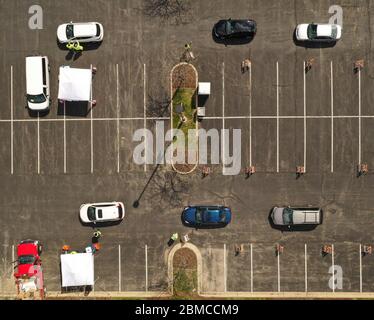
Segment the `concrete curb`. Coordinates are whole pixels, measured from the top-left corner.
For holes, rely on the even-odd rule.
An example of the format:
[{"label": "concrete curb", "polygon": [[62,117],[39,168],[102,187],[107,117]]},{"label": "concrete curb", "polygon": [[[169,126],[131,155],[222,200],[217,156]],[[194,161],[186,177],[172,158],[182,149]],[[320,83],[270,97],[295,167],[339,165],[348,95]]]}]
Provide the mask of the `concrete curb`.
[{"label": "concrete curb", "polygon": [[169,293],[172,294],[174,290],[173,287],[174,276],[173,263],[174,256],[177,251],[181,249],[190,249],[196,255],[197,263],[197,278],[198,276],[197,283],[198,281],[197,287],[198,285],[197,291],[198,295],[201,295],[202,281],[202,257],[199,249],[194,245],[190,243],[184,243],[186,244],[179,243],[173,247],[168,256],[168,267],[169,289]]},{"label": "concrete curb", "polygon": [[218,299],[216,298],[228,299],[232,298],[241,299],[333,299],[374,299],[374,293],[344,292],[307,292],[285,292],[281,293],[275,292],[258,292],[254,293],[248,292],[229,292],[225,293],[205,293],[201,294],[201,297],[206,298],[211,298]]},{"label": "concrete curb", "polygon": [[[191,67],[194,71],[196,75],[196,90],[198,87],[198,73],[196,69],[193,65],[186,62],[183,62],[179,63],[173,67],[170,73],[170,95],[171,103],[170,108],[171,130],[173,130],[173,98],[173,76],[174,70],[178,67],[182,65],[187,65]],[[197,159],[196,164],[193,169],[192,169],[188,172],[182,172],[176,169],[175,165],[171,158],[171,165],[174,171],[182,175],[188,175],[194,172],[197,168],[198,166],[199,150],[198,148],[197,155]],[[198,130],[199,123],[196,120],[196,130]],[[198,94],[196,97],[196,106],[197,108],[198,100]],[[197,143],[199,143],[198,136],[197,137]]]},{"label": "concrete curb", "polygon": [[[255,299],[292,299],[296,300],[313,299],[338,300],[345,299],[365,299],[374,300],[374,292],[361,293],[355,292],[311,292],[307,293],[303,292],[286,292],[282,293],[262,292],[253,293],[249,292],[229,292],[225,293],[213,292],[200,293],[200,297],[204,299],[249,299],[247,300]],[[82,293],[68,293],[64,294],[60,292],[47,292],[47,299],[51,300],[58,299],[108,299],[136,299],[143,300],[147,299],[166,300],[171,298],[171,294],[167,292],[119,292],[105,292],[95,291],[86,296]],[[0,294],[0,300],[12,300],[16,299],[16,294]]]}]

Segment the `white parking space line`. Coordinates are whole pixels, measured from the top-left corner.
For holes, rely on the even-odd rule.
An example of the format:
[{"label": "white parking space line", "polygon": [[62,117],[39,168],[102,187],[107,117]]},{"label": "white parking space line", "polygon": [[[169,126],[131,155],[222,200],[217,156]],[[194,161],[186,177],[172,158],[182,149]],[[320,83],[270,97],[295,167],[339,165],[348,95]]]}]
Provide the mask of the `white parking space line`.
[{"label": "white parking space line", "polygon": [[[91,123],[90,121],[91,127],[91,173],[93,173],[94,169],[94,154],[93,137],[93,104],[92,99],[93,101],[92,84],[92,80],[91,83],[91,87],[90,108],[90,112],[91,118],[90,116]],[[91,72],[92,75],[92,65],[90,66]]]},{"label": "white parking space line", "polygon": [[250,266],[251,282],[251,291],[253,294],[253,244],[251,244],[250,247]]},{"label": "white parking space line", "polygon": [[277,258],[277,262],[278,278],[278,292],[281,292],[280,274],[280,254],[278,251]]},{"label": "white parking space line", "polygon": [[304,60],[303,65],[303,69],[304,87],[304,126],[304,168],[306,173],[306,156],[307,148],[306,144],[307,138],[307,124],[306,105],[306,64]]},{"label": "white parking space line", "polygon": [[145,245],[145,291],[148,292],[148,247],[149,246]]},{"label": "white parking space line", "polygon": [[10,132],[11,140],[11,166],[10,170],[12,175],[14,174],[14,121],[13,123],[14,117],[14,101],[13,82],[13,67],[11,64],[11,68],[10,70],[11,74],[10,77],[11,77],[10,82],[10,90],[11,90],[10,94],[10,98],[11,118],[11,134]]},{"label": "white parking space line", "polygon": [[333,278],[332,284],[333,282],[332,289],[334,293],[335,291],[335,267],[334,254],[335,254],[334,250],[334,246],[332,243],[332,280]]},{"label": "white parking space line", "polygon": [[63,110],[64,114],[63,120],[64,126],[64,144],[63,142],[64,148],[64,174],[68,173],[67,172],[67,159],[66,136],[66,105],[64,100]]},{"label": "white parking space line", "polygon": [[223,61],[222,66],[222,151],[222,157],[223,171],[225,171],[225,158],[224,160],[225,154],[225,64]]},{"label": "white parking space line", "polygon": [[119,119],[120,115],[120,111],[119,92],[119,66],[120,65],[116,64],[116,89],[117,89],[116,93],[117,113],[117,173],[121,172],[120,171],[120,121]]},{"label": "white parking space line", "polygon": [[360,243],[359,250],[359,257],[360,273],[360,293],[362,293],[362,246]]},{"label": "white parking space line", "polygon": [[224,244],[223,255],[224,270],[223,274],[224,278],[224,291],[226,294],[227,290],[227,258],[226,260],[227,251],[226,244]]},{"label": "white parking space line", "polygon": [[[144,113],[144,130],[145,148],[145,159],[147,159],[147,153],[146,155],[147,145],[147,138],[146,132],[147,124],[146,105],[146,68],[146,64],[144,64],[143,71],[143,81],[144,93],[143,97],[144,99],[143,103]],[[144,172],[148,171],[147,170],[147,165],[145,160],[144,167]]]},{"label": "white parking space line", "polygon": [[277,60],[276,67],[276,72],[277,90],[277,172],[278,174],[280,170],[279,161],[279,138],[280,140],[279,133],[280,129],[279,126],[280,122],[279,115],[279,63]]},{"label": "white parking space line", "polygon": [[358,164],[361,164],[362,160],[362,121],[361,117],[362,113],[361,96],[361,70],[362,69],[358,68],[359,87],[359,157]]},{"label": "white parking space line", "polygon": [[[136,117],[134,118],[93,118],[92,120],[89,118],[65,118],[46,119],[40,118],[40,122],[75,122],[94,121],[92,122],[103,121],[141,121],[145,118],[141,117]],[[340,115],[312,116],[281,116],[280,114],[279,119],[319,119],[374,119],[374,115],[346,115],[348,116]],[[225,116],[224,119],[227,120],[243,119],[260,120],[275,120],[279,117],[275,116]],[[37,122],[37,119],[0,119],[0,123],[8,123]],[[147,120],[151,120],[166,121],[171,119],[168,117],[147,117]],[[221,120],[224,118],[219,116],[220,117],[204,117],[204,120]]]},{"label": "white parking space line", "polygon": [[40,115],[38,111],[37,118],[37,169],[39,175],[40,173]]},{"label": "white parking space line", "polygon": [[[93,118],[92,120],[89,118],[69,118],[63,119],[65,118],[45,119],[41,118],[39,122],[57,122],[68,121],[66,122],[93,121],[93,122],[100,121],[139,121],[144,119],[143,117],[139,117],[140,118]],[[0,123],[9,123],[13,121],[14,123],[25,122],[36,122],[39,120],[35,119],[0,119]],[[161,121],[166,120],[170,120],[170,118],[168,117],[154,117],[152,118],[147,118],[147,120],[157,120]],[[245,117],[243,118],[247,118],[249,117]]]},{"label": "white parking space line", "polygon": [[120,293],[122,289],[121,288],[121,245],[118,245],[118,290]]},{"label": "white parking space line", "polygon": [[334,171],[334,86],[333,67],[333,62],[331,61],[330,67],[331,91],[331,173],[335,172]]},{"label": "white parking space line", "polygon": [[308,292],[308,264],[307,266],[308,261],[307,248],[307,244],[305,244],[305,254],[304,252],[305,260],[305,292]]},{"label": "white parking space line", "polygon": [[249,152],[250,166],[254,165],[252,163],[252,65],[251,63],[249,71],[250,89],[250,93],[249,97],[250,101],[249,108]]}]

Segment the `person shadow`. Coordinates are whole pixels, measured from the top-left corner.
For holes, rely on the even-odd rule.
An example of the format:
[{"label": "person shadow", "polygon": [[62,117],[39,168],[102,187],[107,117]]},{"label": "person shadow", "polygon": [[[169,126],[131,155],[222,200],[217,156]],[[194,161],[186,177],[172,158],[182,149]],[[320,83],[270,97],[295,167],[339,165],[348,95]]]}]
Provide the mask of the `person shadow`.
[{"label": "person shadow", "polygon": [[65,60],[67,61],[71,60],[76,61],[78,58],[82,56],[82,51],[78,51],[78,52],[73,50],[69,50],[66,56],[65,55]]}]

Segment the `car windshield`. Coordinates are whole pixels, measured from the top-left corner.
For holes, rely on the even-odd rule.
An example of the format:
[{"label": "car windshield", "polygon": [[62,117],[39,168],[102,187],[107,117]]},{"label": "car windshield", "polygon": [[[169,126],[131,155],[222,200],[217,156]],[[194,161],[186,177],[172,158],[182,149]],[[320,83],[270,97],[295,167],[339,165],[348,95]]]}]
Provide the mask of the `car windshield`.
[{"label": "car windshield", "polygon": [[23,255],[25,256],[20,256],[19,259],[19,264],[34,264],[34,256],[30,255]]},{"label": "car windshield", "polygon": [[232,22],[233,21],[230,20],[226,21],[226,34],[228,34],[228,35],[232,33],[233,31],[233,27]]},{"label": "car windshield", "polygon": [[317,36],[317,26],[318,25],[312,24],[308,26],[307,35],[308,33],[308,38],[311,39],[315,39]]},{"label": "car windshield", "polygon": [[222,222],[226,222],[226,215],[224,211],[222,209],[219,214],[219,221]]},{"label": "car windshield", "polygon": [[72,24],[68,24],[66,28],[66,33],[67,39],[71,39],[74,38],[73,26]]},{"label": "car windshield", "polygon": [[46,100],[46,98],[44,94],[41,94],[37,95],[27,95],[27,100],[32,103],[44,103]]},{"label": "car windshield", "polygon": [[89,220],[92,221],[96,220],[96,216],[95,215],[96,209],[93,207],[89,207],[87,211],[87,215]]},{"label": "car windshield", "polygon": [[284,209],[283,216],[283,221],[285,225],[289,225],[293,224],[293,210],[289,208],[285,208],[287,209]]}]

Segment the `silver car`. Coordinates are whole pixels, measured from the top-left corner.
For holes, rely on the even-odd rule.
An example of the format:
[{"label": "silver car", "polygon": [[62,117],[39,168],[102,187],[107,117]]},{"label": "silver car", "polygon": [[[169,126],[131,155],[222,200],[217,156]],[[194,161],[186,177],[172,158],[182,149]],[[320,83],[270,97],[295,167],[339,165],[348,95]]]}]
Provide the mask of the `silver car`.
[{"label": "silver car", "polygon": [[310,208],[296,207],[274,207],[271,214],[271,218],[275,226],[285,226],[290,228],[293,226],[302,226],[300,225],[309,226],[314,226],[322,224],[323,218],[323,214],[322,209],[309,207]]}]

